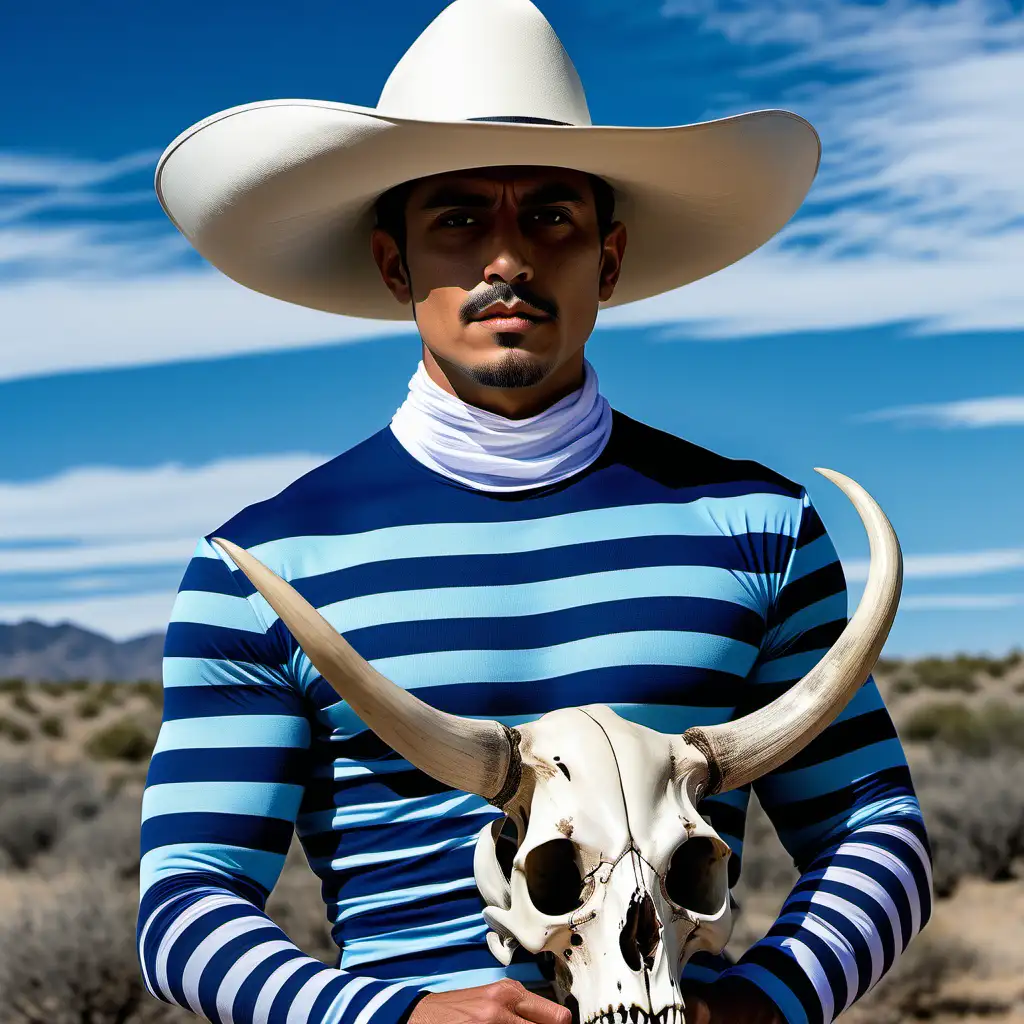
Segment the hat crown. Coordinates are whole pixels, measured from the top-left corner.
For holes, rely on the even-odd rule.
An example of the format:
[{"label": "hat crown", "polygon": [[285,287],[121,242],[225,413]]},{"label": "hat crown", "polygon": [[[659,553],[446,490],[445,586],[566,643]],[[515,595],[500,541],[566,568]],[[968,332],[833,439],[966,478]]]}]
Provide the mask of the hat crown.
[{"label": "hat crown", "polygon": [[586,98],[576,69],[547,19],[530,0],[455,0],[428,25],[399,61],[385,83],[376,109],[383,115],[431,121],[455,121],[489,119],[533,119],[585,126],[591,124]]}]

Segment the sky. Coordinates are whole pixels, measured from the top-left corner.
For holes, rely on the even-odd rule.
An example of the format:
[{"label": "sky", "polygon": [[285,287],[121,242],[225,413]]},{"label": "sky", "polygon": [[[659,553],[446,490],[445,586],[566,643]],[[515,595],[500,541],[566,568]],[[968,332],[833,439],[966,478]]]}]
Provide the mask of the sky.
[{"label": "sky", "polygon": [[[585,350],[613,407],[730,457],[755,459],[807,487],[843,559],[853,609],[867,572],[867,540],[852,506],[814,467],[831,467],[857,479],[878,500],[898,532],[905,558],[904,599],[884,653],[893,657],[964,652],[1003,654],[1024,644],[1024,18],[1019,0],[846,2],[838,0],[537,0],[580,72],[595,125],[680,125],[756,109],[785,107],[811,120],[823,140],[822,169],[796,218],[760,250],[712,276],[656,298],[603,311]],[[172,139],[196,121],[232,105],[277,97],[325,99],[373,107],[392,66],[444,5],[442,0],[241,2],[179,0],[174,7],[102,0],[86,5],[58,1],[5,9],[0,47],[0,437],[0,622],[69,621],[119,639],[164,629],[177,583],[197,540],[238,511],[386,425],[404,396],[420,350],[411,326],[321,314],[251,292],[204,263],[162,213],[152,187],[155,162]]]}]

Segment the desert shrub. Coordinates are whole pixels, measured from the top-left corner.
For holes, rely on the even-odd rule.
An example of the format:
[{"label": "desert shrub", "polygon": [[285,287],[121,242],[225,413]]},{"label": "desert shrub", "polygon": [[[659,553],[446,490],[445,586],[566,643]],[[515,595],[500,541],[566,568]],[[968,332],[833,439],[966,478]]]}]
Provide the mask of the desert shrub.
[{"label": "desert shrub", "polygon": [[[1024,857],[1024,759],[1006,749],[986,760],[947,750],[936,756],[917,757],[912,765],[914,783],[921,804],[932,851],[934,886],[938,897],[950,896],[962,878],[969,876],[995,882],[1012,878]],[[752,797],[747,819],[742,873],[735,891],[741,907],[747,899],[772,900],[779,906],[798,875],[766,815]]]},{"label": "desert shrub", "polygon": [[1005,751],[988,759],[944,755],[913,766],[913,775],[932,849],[934,884],[937,896],[951,895],[962,877],[973,876],[994,882],[1014,877],[1014,864],[1024,853],[1024,764],[1017,755]]},{"label": "desert shrub", "polygon": [[15,693],[12,699],[11,704],[15,709],[25,714],[36,716],[39,712],[39,707],[27,692],[20,691]]},{"label": "desert shrub", "polygon": [[950,659],[942,658],[923,658],[913,663],[913,670],[923,687],[936,690],[970,693],[976,692],[978,686],[974,676],[979,672],[987,672],[992,660],[964,655],[958,655]]},{"label": "desert shrub", "polygon": [[773,826],[753,794],[749,804],[744,837],[742,867],[739,892],[765,892],[778,894],[780,902],[790,890],[795,882],[798,874],[791,857],[782,845]]},{"label": "desert shrub", "polygon": [[88,719],[97,717],[102,711],[104,707],[104,702],[94,694],[88,693],[80,699],[76,707],[76,712],[79,718]]},{"label": "desert shrub", "polygon": [[1024,658],[1024,651],[1017,649],[1013,649],[1007,655],[1000,659],[992,659],[987,670],[990,675],[996,678],[1002,678],[1008,672],[1014,669]]},{"label": "desert shrub", "polygon": [[268,901],[266,909],[272,920],[279,925],[293,942],[307,954],[333,966],[339,950],[331,938],[319,880],[310,869],[297,839],[293,839],[283,871]]},{"label": "desert shrub", "polygon": [[50,775],[26,761],[0,761],[0,808],[7,801],[15,797],[22,797],[34,793],[43,794],[53,781]]},{"label": "desert shrub", "polygon": [[937,702],[924,705],[909,714],[900,730],[905,739],[912,741],[941,743],[972,756],[987,756],[1000,749],[1024,749],[1024,710],[1000,701],[991,701],[977,708],[954,702]]},{"label": "desert shrub", "polygon": [[25,765],[4,762],[0,767],[0,847],[8,864],[15,869],[26,869],[43,853],[53,847],[63,833],[78,822],[91,818],[99,811],[103,801],[98,781],[93,775],[79,771],[51,776]]},{"label": "desert shrub", "polygon": [[898,658],[881,657],[876,660],[875,671],[880,672],[887,672],[899,667],[903,664],[903,660]]},{"label": "desert shrub", "polygon": [[97,685],[96,690],[96,697],[103,702],[105,706],[119,706],[123,703],[127,693],[127,687],[122,683],[112,680],[107,680]]},{"label": "desert shrub", "polygon": [[64,824],[49,804],[42,800],[23,797],[8,801],[0,811],[0,848],[4,853],[7,866],[21,870],[28,868],[38,855],[50,848],[56,840]]},{"label": "desert shrub", "polygon": [[155,735],[132,717],[126,716],[99,730],[89,737],[85,745],[86,754],[98,760],[121,760],[136,763],[146,760],[151,754],[155,741]]},{"label": "desert shrub", "polygon": [[105,804],[95,816],[85,820],[78,820],[66,828],[49,850],[35,862],[35,869],[44,874],[59,874],[72,865],[86,869],[106,869],[122,881],[135,883],[139,869],[141,812],[138,796],[121,795]]},{"label": "desert shrub", "polygon": [[163,690],[161,682],[152,680],[140,680],[134,684],[132,688],[134,692],[143,697],[157,710],[162,710],[163,702]]},{"label": "desert shrub", "polygon": [[6,739],[15,743],[22,743],[27,742],[30,737],[30,732],[24,725],[5,716],[0,716],[0,739]]},{"label": "desert shrub", "polygon": [[926,704],[912,711],[905,719],[900,730],[905,740],[921,742],[943,741],[962,749],[973,738],[976,731],[975,715],[965,704],[944,702]]},{"label": "desert shrub", "polygon": [[978,955],[963,941],[946,933],[927,929],[915,939],[889,972],[841,1019],[853,1024],[898,1024],[909,1020],[931,1019],[941,1008],[941,987],[952,979],[969,973],[977,967]]},{"label": "desert shrub", "polygon": [[889,688],[892,693],[897,696],[902,696],[914,692],[919,689],[920,682],[916,676],[911,673],[904,673],[899,675],[889,684]]},{"label": "desert shrub", "polygon": [[0,680],[0,693],[17,693],[24,692],[27,686],[26,681],[22,678],[5,678]]},{"label": "desert shrub", "polygon": [[46,737],[56,739],[63,738],[65,734],[65,728],[63,720],[60,716],[54,715],[47,715],[42,718],[39,723],[40,732]]},{"label": "desert shrub", "polygon": [[149,1024],[195,1021],[194,1015],[155,1000],[144,990],[134,946],[136,897],[133,887],[116,882],[109,873],[98,871],[70,871],[60,877],[24,885],[0,919],[0,990],[3,994],[3,1024]]},{"label": "desert shrub", "polygon": [[985,738],[981,746],[981,753],[985,755],[1002,748],[1024,749],[1024,709],[998,701],[991,701],[974,711],[978,733]]},{"label": "desert shrub", "polygon": [[114,681],[108,681],[101,683],[91,684],[87,691],[82,694],[77,706],[77,713],[80,718],[94,718],[101,714],[107,707],[117,707],[122,705],[128,693],[129,687],[125,684]]},{"label": "desert shrub", "polygon": [[51,784],[51,776],[34,765],[21,760],[0,761],[0,805],[8,798],[45,790]]}]

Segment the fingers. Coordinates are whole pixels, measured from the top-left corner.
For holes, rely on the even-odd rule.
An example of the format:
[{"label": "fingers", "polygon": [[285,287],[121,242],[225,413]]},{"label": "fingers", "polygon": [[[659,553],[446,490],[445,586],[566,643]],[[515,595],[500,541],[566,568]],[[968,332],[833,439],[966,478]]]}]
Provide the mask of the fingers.
[{"label": "fingers", "polygon": [[524,988],[521,995],[510,1007],[514,1012],[527,1021],[537,1024],[571,1024],[571,1010]]},{"label": "fingers", "polygon": [[684,1001],[685,1007],[684,1011],[686,1024],[711,1024],[711,1012],[708,1004],[702,997],[692,994],[686,994]]}]

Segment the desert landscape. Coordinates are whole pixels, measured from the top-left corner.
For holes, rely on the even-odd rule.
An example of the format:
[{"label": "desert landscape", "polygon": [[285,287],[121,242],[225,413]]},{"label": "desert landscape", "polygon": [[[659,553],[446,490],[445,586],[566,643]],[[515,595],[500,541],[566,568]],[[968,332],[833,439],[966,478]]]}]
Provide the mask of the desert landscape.
[{"label": "desert landscape", "polygon": [[[0,1000],[0,1024],[150,1024],[195,1019],[190,1013],[153,1000],[141,987],[134,946],[140,800],[148,758],[159,726],[162,695],[159,683],[67,679],[49,682],[13,677],[0,680]],[[936,907],[933,919],[895,969],[844,1017],[852,1023],[891,1024],[905,1020],[1024,1022],[1024,680],[1024,651],[1000,659],[967,657],[880,661],[875,674],[906,745],[934,848]],[[749,818],[743,875],[736,893],[741,909],[730,949],[737,955],[770,925],[796,873],[767,820],[755,806]],[[316,881],[295,844],[267,910],[301,948],[331,963],[334,957]]]}]

